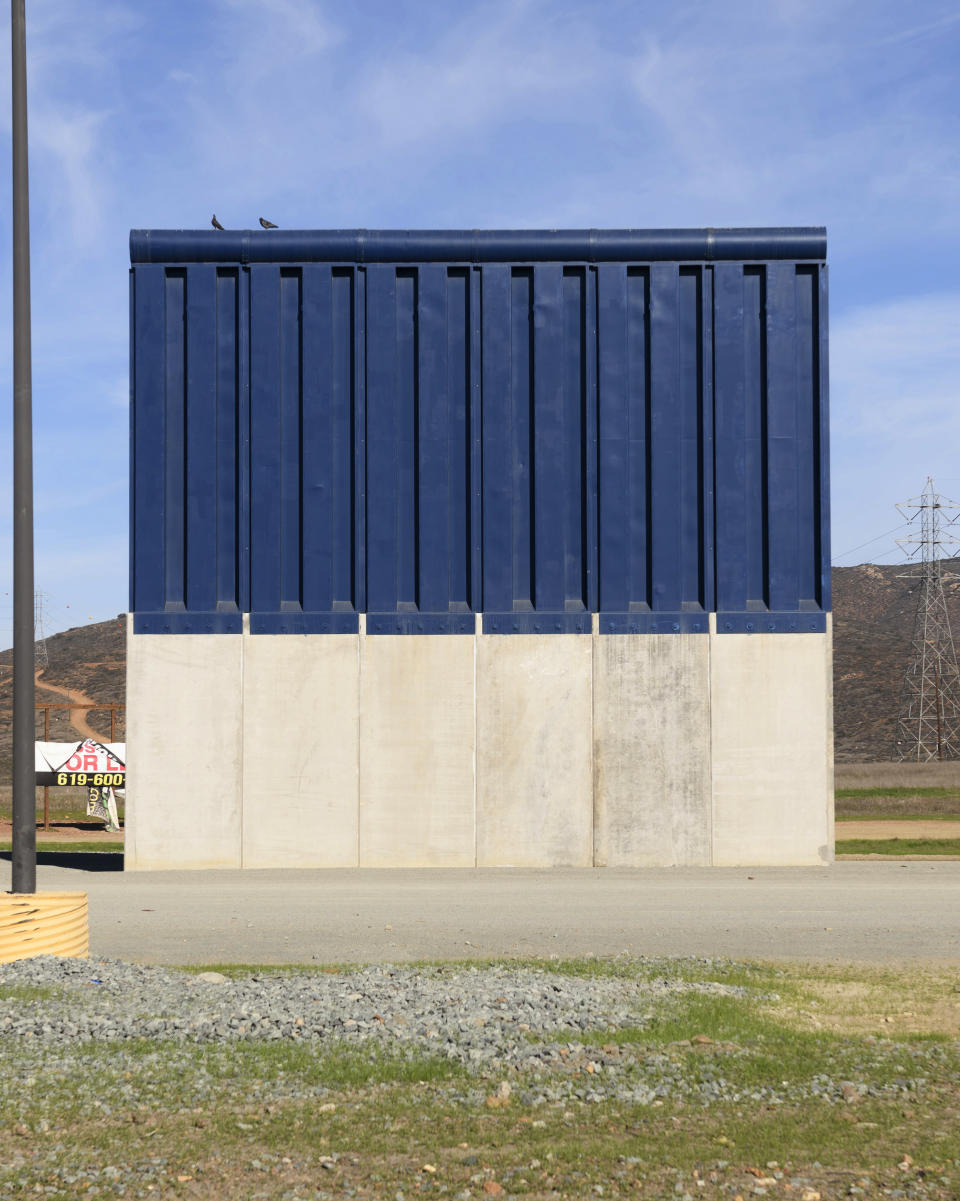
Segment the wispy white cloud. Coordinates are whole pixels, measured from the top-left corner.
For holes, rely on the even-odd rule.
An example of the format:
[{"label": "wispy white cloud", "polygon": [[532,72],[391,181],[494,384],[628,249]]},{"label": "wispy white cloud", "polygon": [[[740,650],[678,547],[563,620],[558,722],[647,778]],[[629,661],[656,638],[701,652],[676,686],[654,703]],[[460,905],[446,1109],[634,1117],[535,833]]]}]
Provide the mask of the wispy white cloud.
[{"label": "wispy white cloud", "polygon": [[[960,292],[953,291],[861,305],[834,320],[831,329],[831,406],[832,410],[834,546],[839,551],[858,546],[873,534],[893,527],[898,519],[894,504],[918,493],[929,474],[947,491],[959,492],[960,381]],[[862,550],[860,559],[898,562],[903,556],[892,535]],[[856,555],[843,562],[860,561]]]},{"label": "wispy white cloud", "polygon": [[946,441],[952,448],[960,445],[960,292],[951,292],[894,300],[856,308],[834,320],[831,331],[831,374],[834,415],[842,423],[845,436],[875,440]]},{"label": "wispy white cloud", "polygon": [[885,45],[898,45],[906,42],[938,35],[946,31],[950,31],[960,23],[960,13],[954,11],[943,14],[934,19],[920,24],[899,29],[894,32],[875,40],[873,44],[878,46]]},{"label": "wispy white cloud", "polygon": [[582,96],[612,84],[607,70],[617,68],[612,56],[598,47],[588,25],[578,20],[541,24],[543,6],[527,4],[497,4],[469,12],[417,51],[405,51],[368,64],[358,83],[358,107],[378,137],[378,148],[435,147],[446,139],[465,139],[500,123],[562,117],[576,122],[582,114]]}]

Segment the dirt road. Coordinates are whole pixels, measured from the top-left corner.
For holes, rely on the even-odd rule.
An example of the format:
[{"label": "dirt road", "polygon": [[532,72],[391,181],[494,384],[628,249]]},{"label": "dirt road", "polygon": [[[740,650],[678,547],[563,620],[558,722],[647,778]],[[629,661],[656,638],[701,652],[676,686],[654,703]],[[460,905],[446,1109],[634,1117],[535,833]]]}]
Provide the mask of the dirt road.
[{"label": "dirt road", "polygon": [[[37,686],[45,691],[61,696],[67,701],[80,706],[86,706],[97,707],[97,702],[79,690],[75,690],[52,684],[43,679],[44,672],[40,670],[35,673],[35,682]],[[87,721],[88,708],[70,709],[70,723],[83,739],[89,738],[102,742],[108,741],[108,735],[97,731]]]},{"label": "dirt road", "polygon": [[837,840],[850,839],[945,839],[960,838],[960,820],[924,819],[926,820],[882,821],[839,821],[835,823],[835,836]]}]

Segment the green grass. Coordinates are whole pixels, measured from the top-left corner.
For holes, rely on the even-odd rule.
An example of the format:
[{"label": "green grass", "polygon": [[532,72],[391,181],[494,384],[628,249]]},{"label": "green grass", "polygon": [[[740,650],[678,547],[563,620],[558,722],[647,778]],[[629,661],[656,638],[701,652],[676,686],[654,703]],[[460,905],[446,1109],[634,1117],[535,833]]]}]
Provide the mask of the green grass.
[{"label": "green grass", "polygon": [[946,813],[923,813],[885,812],[879,811],[877,812],[860,812],[849,814],[836,814],[836,820],[843,821],[867,822],[872,821],[960,821],[960,814]]},{"label": "green grass", "polygon": [[59,991],[51,987],[32,985],[10,985],[0,984],[0,1009],[4,1009],[12,1005],[28,1004],[35,1001],[45,1001],[61,995]]},{"label": "green grass", "polygon": [[[202,1074],[205,1086],[229,1094],[239,1087],[242,1093],[253,1080],[260,1090],[270,1091],[270,1086],[280,1084],[286,1079],[296,1079],[300,1088],[353,1089],[374,1085],[435,1083],[466,1078],[466,1071],[458,1062],[424,1054],[403,1054],[371,1045],[364,1048],[339,1047],[332,1051],[319,1050],[313,1045],[278,1040],[274,1042],[255,1041],[207,1044],[191,1049],[190,1056]],[[80,1049],[81,1056],[98,1063],[118,1057],[128,1071],[131,1056],[161,1064],[168,1058],[178,1061],[183,1057],[183,1049],[144,1039],[131,1043],[98,1044],[87,1041]]]},{"label": "green grass", "polygon": [[839,788],[835,790],[835,799],[847,799],[871,797],[884,798],[936,797],[946,797],[955,798],[960,796],[960,792],[956,788],[938,787],[867,787],[863,788]]},{"label": "green grass", "polygon": [[[117,842],[73,841],[58,841],[37,839],[37,854],[52,853],[60,854],[71,853],[123,853],[125,844],[121,841]],[[4,841],[0,840],[0,852],[11,852],[12,844],[10,840]]]},{"label": "green grass", "polygon": [[960,838],[940,839],[922,839],[893,838],[889,839],[844,839],[836,841],[835,850],[837,855],[856,855],[873,854],[893,856],[914,855],[922,855],[960,857]]},{"label": "green grass", "polygon": [[195,975],[206,972],[217,972],[229,978],[239,979],[257,976],[292,975],[311,974],[319,972],[338,974],[354,969],[346,965],[324,966],[313,964],[215,964],[191,964],[179,966],[176,970]]}]

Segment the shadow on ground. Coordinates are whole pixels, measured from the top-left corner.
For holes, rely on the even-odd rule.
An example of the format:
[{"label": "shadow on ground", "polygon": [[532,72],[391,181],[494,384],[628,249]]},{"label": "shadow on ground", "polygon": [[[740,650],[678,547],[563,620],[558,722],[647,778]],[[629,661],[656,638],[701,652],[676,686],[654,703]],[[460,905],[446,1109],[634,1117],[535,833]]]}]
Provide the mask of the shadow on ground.
[{"label": "shadow on ground", "polygon": [[[44,866],[66,868],[84,872],[123,872],[124,857],[122,852],[55,852],[38,850],[36,854],[36,862],[38,866]],[[12,861],[12,851],[0,851],[0,860]]]}]

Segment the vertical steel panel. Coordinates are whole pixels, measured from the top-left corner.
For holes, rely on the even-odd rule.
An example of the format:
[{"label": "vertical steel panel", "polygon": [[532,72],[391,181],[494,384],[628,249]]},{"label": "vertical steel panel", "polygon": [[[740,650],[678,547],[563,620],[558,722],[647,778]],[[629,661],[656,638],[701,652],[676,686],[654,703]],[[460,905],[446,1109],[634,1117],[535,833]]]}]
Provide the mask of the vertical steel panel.
[{"label": "vertical steel panel", "polygon": [[586,521],[586,463],[587,409],[596,399],[587,395],[587,379],[594,380],[587,330],[587,271],[553,262],[533,267],[483,268],[484,533],[484,629],[489,632],[589,632],[588,569],[594,536]]},{"label": "vertical steel panel", "polygon": [[366,270],[357,269],[354,278],[354,334],[351,346],[354,387],[354,451],[353,463],[354,477],[354,567],[353,586],[355,590],[357,613],[367,613],[367,503],[366,499],[368,443],[367,436],[367,366],[366,361],[367,327],[366,305],[367,285]]},{"label": "vertical steel panel", "polygon": [[238,465],[239,493],[237,571],[239,586],[240,606],[243,613],[249,613],[251,608],[251,591],[250,568],[252,533],[251,494],[251,424],[250,407],[251,387],[250,340],[250,269],[244,268],[238,275],[238,311],[237,315],[239,396],[238,401]]},{"label": "vertical steel panel", "polygon": [[436,565],[436,594],[438,607],[455,607],[465,614],[471,614],[470,578],[472,554],[472,464],[470,351],[470,273],[466,268],[446,272],[440,283],[446,302],[446,325],[438,334],[446,346],[446,376],[441,382],[446,395],[445,406],[436,413],[437,421],[432,437],[433,452],[446,463],[446,479],[436,495],[436,510],[426,503],[424,512],[441,526],[443,555]]},{"label": "vertical steel panel", "polygon": [[282,438],[280,367],[280,267],[258,265],[250,268],[250,484],[251,534],[250,557],[251,579],[251,630],[268,614],[277,614],[281,610],[283,551],[281,530],[283,514],[281,470]]},{"label": "vertical steel panel", "polygon": [[599,567],[598,528],[598,333],[597,310],[597,269],[591,266],[586,276],[583,321],[584,355],[581,404],[583,427],[583,442],[581,450],[581,466],[584,501],[582,508],[580,537],[583,550],[583,570],[585,574],[585,599],[587,608],[592,614],[598,610]]},{"label": "vertical steel panel", "polygon": [[138,615],[164,610],[163,557],[165,516],[163,482],[164,465],[168,452],[165,442],[163,349],[164,305],[166,272],[163,266],[142,266],[134,269],[132,275],[132,322],[134,336],[131,491],[133,510],[133,534],[131,538],[131,611]]},{"label": "vertical steel panel", "polygon": [[207,633],[240,631],[237,555],[238,454],[237,439],[237,330],[236,270],[199,264],[181,268],[136,267],[133,276],[134,390],[132,489],[134,520],[132,604],[137,632]]},{"label": "vertical steel panel", "polygon": [[250,268],[251,456],[251,633],[316,633],[356,631],[358,618],[355,606],[355,472],[354,273],[334,270],[322,263],[282,269],[258,265]]},{"label": "vertical steel panel", "polygon": [[485,266],[482,271],[482,421],[483,519],[482,544],[483,613],[510,611],[513,607],[514,589],[514,504],[515,474],[513,457],[512,374],[510,314],[511,270],[506,265]]},{"label": "vertical steel panel", "polygon": [[[314,289],[322,287],[319,303],[323,306],[314,319],[318,328],[317,338],[311,340],[319,389],[329,388],[330,426],[326,431],[320,424],[319,443],[322,447],[325,435],[329,448],[329,507],[321,519],[329,533],[331,562],[326,593],[319,596],[318,605],[324,601],[334,612],[357,612],[356,525],[360,502],[357,492],[357,471],[358,449],[357,426],[359,406],[355,378],[356,343],[355,314],[357,305],[355,272],[341,270],[332,272],[329,282],[312,268],[305,268],[306,278],[312,280]],[[323,352],[329,343],[329,379]],[[330,325],[323,325],[327,304],[330,312]],[[325,486],[321,484],[317,490],[326,496]],[[325,290],[329,285],[329,301]]]},{"label": "vertical steel panel", "polygon": [[816,599],[824,613],[832,609],[831,570],[831,534],[829,482],[830,478],[829,425],[829,359],[828,266],[823,264],[818,267],[819,277],[818,301],[814,329],[814,349],[816,356],[814,375],[818,408],[815,418],[814,468],[817,473],[817,489],[818,509],[815,534],[815,543],[818,554],[819,570],[819,589]]},{"label": "vertical steel panel", "polygon": [[399,516],[398,503],[399,404],[396,396],[397,316],[395,268],[375,265],[366,269],[366,326],[367,338],[366,369],[366,512],[367,606],[370,613],[389,612],[399,600],[397,552]]},{"label": "vertical steel panel", "polygon": [[821,584],[822,464],[813,461],[821,427],[819,300],[816,275],[792,262],[774,262],[762,265],[717,264],[715,268],[716,468],[717,509],[716,550],[718,628],[720,632],[821,631],[824,627]]},{"label": "vertical steel panel", "polygon": [[598,495],[599,602],[605,633],[629,629],[628,617],[650,612],[647,584],[647,533],[648,343],[648,272],[644,269],[628,270],[623,264],[604,264],[598,267],[598,420],[599,442]]},{"label": "vertical steel panel", "polygon": [[767,353],[766,489],[767,527],[767,606],[774,611],[796,608],[798,582],[798,538],[799,504],[797,470],[797,377],[796,272],[793,264],[775,263],[767,267],[766,339]]},{"label": "vertical steel panel", "polygon": [[338,366],[332,332],[333,320],[332,271],[325,265],[308,265],[303,268],[300,279],[300,394],[298,408],[300,417],[301,527],[300,569],[303,607],[310,610],[331,609],[334,591],[335,556],[334,541],[339,531],[333,517],[336,510],[338,450],[344,443],[343,414],[334,407],[333,392]]},{"label": "vertical steel panel", "polygon": [[534,273],[532,268],[511,272],[509,299],[509,390],[510,406],[507,425],[509,439],[511,476],[512,539],[507,547],[512,563],[511,609],[532,610],[535,603],[537,581],[536,576],[535,478],[536,432],[534,412],[534,339],[533,320]]},{"label": "vertical steel panel", "polygon": [[821,630],[829,600],[826,267],[817,261],[681,261],[560,260],[538,252],[527,262],[332,262],[320,256],[301,262],[137,264],[131,278],[131,603],[137,631],[201,632],[239,629],[242,610],[255,633],[356,631],[358,612],[367,611],[369,632],[470,632],[480,610],[487,632],[588,632],[593,611],[603,632],[706,631],[706,614],[716,608],[720,631]]},{"label": "vertical steel panel", "polygon": [[470,599],[472,493],[470,271],[445,264],[426,264],[415,269],[376,265],[367,269],[367,490],[368,634],[473,632],[474,622]]},{"label": "vertical steel panel", "polygon": [[165,518],[163,554],[164,578],[163,596],[164,610],[185,610],[185,501],[184,488],[186,461],[188,452],[185,423],[185,307],[186,273],[184,269],[167,273],[164,291],[164,379],[163,414],[165,441],[168,451],[164,461],[164,485],[163,502]]},{"label": "vertical steel panel", "polygon": [[707,614],[712,605],[712,571],[707,559],[712,552],[712,394],[708,370],[710,330],[705,310],[707,290],[703,268],[681,268],[676,264],[660,263],[642,267],[604,266],[599,267],[600,306],[600,627],[603,632],[707,632]]},{"label": "vertical steel panel", "polygon": [[218,316],[216,267],[198,264],[190,269],[186,300],[185,341],[185,367],[186,389],[184,454],[185,534],[183,603],[187,611],[213,612],[217,604],[217,441],[217,322]]},{"label": "vertical steel panel", "polygon": [[469,433],[470,527],[471,531],[469,567],[470,574],[468,598],[471,609],[476,613],[482,612],[484,605],[483,574],[483,509],[484,505],[482,400],[483,396],[482,315],[482,274],[478,268],[472,268],[469,279]]},{"label": "vertical steel panel", "polygon": [[[220,269],[216,276],[216,326],[214,334],[215,407],[213,436],[215,447],[215,510],[216,514],[214,559],[216,571],[214,601],[217,608],[240,609],[239,508],[240,422],[239,418],[238,337],[240,312],[238,271]],[[207,521],[208,515],[201,513],[197,519]]]}]

